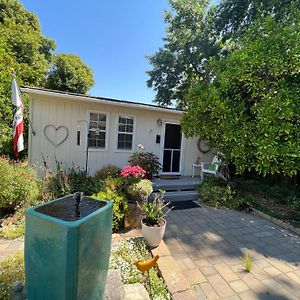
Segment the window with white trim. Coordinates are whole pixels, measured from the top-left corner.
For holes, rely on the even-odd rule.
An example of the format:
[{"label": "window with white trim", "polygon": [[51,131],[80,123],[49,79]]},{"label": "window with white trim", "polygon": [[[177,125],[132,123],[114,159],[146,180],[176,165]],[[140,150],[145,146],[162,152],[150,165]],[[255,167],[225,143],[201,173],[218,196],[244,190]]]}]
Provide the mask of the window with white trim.
[{"label": "window with white trim", "polygon": [[101,149],[105,149],[106,147],[106,142],[107,118],[106,114],[100,113],[90,112],[90,121],[88,137],[88,147],[90,148]]},{"label": "window with white trim", "polygon": [[134,119],[133,117],[125,116],[119,116],[118,121],[118,132],[117,149],[120,150],[132,150],[133,146],[134,125]]}]

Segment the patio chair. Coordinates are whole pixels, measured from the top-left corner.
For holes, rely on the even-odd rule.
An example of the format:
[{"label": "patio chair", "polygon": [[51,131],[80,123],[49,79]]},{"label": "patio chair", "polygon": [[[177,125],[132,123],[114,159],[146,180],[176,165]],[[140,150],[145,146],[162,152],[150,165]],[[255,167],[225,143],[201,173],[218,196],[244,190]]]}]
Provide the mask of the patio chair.
[{"label": "patio chair", "polygon": [[219,171],[222,165],[222,162],[218,159],[217,155],[215,155],[211,163],[200,162],[201,168],[201,174],[200,172],[201,180],[205,179],[204,178],[204,174],[211,174],[215,176],[217,176],[219,175]]}]

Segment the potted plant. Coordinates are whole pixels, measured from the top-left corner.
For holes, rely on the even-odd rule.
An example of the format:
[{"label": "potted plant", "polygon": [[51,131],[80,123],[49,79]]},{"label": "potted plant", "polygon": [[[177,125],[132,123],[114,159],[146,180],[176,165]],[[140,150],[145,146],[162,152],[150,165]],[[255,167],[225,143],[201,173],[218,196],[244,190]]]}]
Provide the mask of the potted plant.
[{"label": "potted plant", "polygon": [[138,205],[141,210],[143,217],[141,221],[142,227],[142,233],[145,240],[148,246],[152,248],[157,247],[160,243],[164,235],[166,225],[166,221],[164,218],[172,208],[165,210],[166,206],[170,203],[164,203],[164,192],[161,191],[160,193],[156,193],[153,201],[145,200],[140,207],[139,203]]}]

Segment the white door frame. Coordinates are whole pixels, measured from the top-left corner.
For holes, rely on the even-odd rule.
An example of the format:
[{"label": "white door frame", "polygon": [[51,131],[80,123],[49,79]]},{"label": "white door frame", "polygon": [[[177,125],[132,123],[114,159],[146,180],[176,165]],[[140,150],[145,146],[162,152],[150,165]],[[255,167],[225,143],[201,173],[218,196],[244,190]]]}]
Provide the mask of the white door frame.
[{"label": "white door frame", "polygon": [[[166,124],[171,124],[180,125],[180,121],[168,120],[163,120],[161,131],[161,135],[160,152],[160,162],[162,167],[163,165],[164,148],[165,138],[166,128]],[[184,155],[183,156],[184,142],[184,137],[182,131],[181,134],[181,140],[180,151],[180,155],[179,172],[163,172],[163,170],[161,168],[160,174],[165,175],[182,175],[182,170]]]}]

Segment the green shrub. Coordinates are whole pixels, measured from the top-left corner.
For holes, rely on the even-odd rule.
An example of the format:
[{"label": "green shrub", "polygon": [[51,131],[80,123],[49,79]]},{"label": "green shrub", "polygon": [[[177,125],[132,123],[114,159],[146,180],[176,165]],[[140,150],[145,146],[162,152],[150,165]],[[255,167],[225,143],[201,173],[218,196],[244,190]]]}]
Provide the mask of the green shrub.
[{"label": "green shrub", "polygon": [[128,162],[130,165],[135,166],[139,166],[143,168],[147,173],[147,175],[148,175],[150,179],[154,174],[158,173],[159,170],[161,166],[158,156],[151,152],[134,152],[131,156]]},{"label": "green shrub", "polygon": [[38,178],[36,174],[33,169],[29,168],[26,164],[22,163],[17,163],[11,164],[8,160],[4,158],[0,158],[0,209],[9,210],[14,210],[18,206],[30,201],[38,195],[40,187]]},{"label": "green shrub", "polygon": [[137,200],[147,200],[150,195],[153,191],[152,183],[151,181],[146,179],[143,179],[137,183],[130,185],[127,190],[128,194],[135,198]]},{"label": "green shrub", "polygon": [[124,221],[124,217],[127,215],[128,211],[128,201],[125,195],[122,193],[107,188],[103,191],[100,191],[99,193],[92,195],[93,198],[101,200],[108,200],[113,202],[113,221],[112,228],[113,226],[113,231],[117,231],[120,227],[123,227]]},{"label": "green shrub", "polygon": [[104,180],[103,185],[103,190],[107,189],[111,189],[110,190],[122,193],[124,189],[124,181],[122,177],[112,178],[113,177],[108,177]]},{"label": "green shrub", "polygon": [[115,178],[119,176],[120,172],[120,168],[117,167],[113,165],[108,165],[104,167],[96,172],[95,177],[98,181],[104,180],[109,177]]},{"label": "green shrub", "polygon": [[219,207],[225,207],[235,209],[243,209],[250,205],[250,200],[246,196],[236,193],[232,186],[228,184],[223,182],[219,179],[214,177],[210,177],[205,180],[198,188],[202,200],[214,206]]},{"label": "green shrub", "polygon": [[72,168],[69,174],[69,184],[71,193],[74,193],[78,191],[83,192],[83,194],[89,196],[101,190],[101,186],[102,186],[99,180],[95,177],[91,176],[87,176],[86,172],[84,170],[76,169]]},{"label": "green shrub", "polygon": [[6,258],[1,262],[0,263],[0,299],[3,300],[9,300],[11,299],[10,295],[12,286],[16,281],[20,281],[24,282],[24,256],[22,251],[20,251],[16,253],[16,254]]},{"label": "green shrub", "polygon": [[85,171],[78,168],[72,168],[67,172],[61,167],[61,163],[57,162],[57,170],[55,175],[50,177],[45,180],[44,185],[44,193],[45,193],[44,197],[48,197],[52,195],[54,199],[70,194],[74,193],[78,191],[83,192],[83,194],[89,196],[101,190],[102,185],[101,182],[92,176],[88,176]]}]

